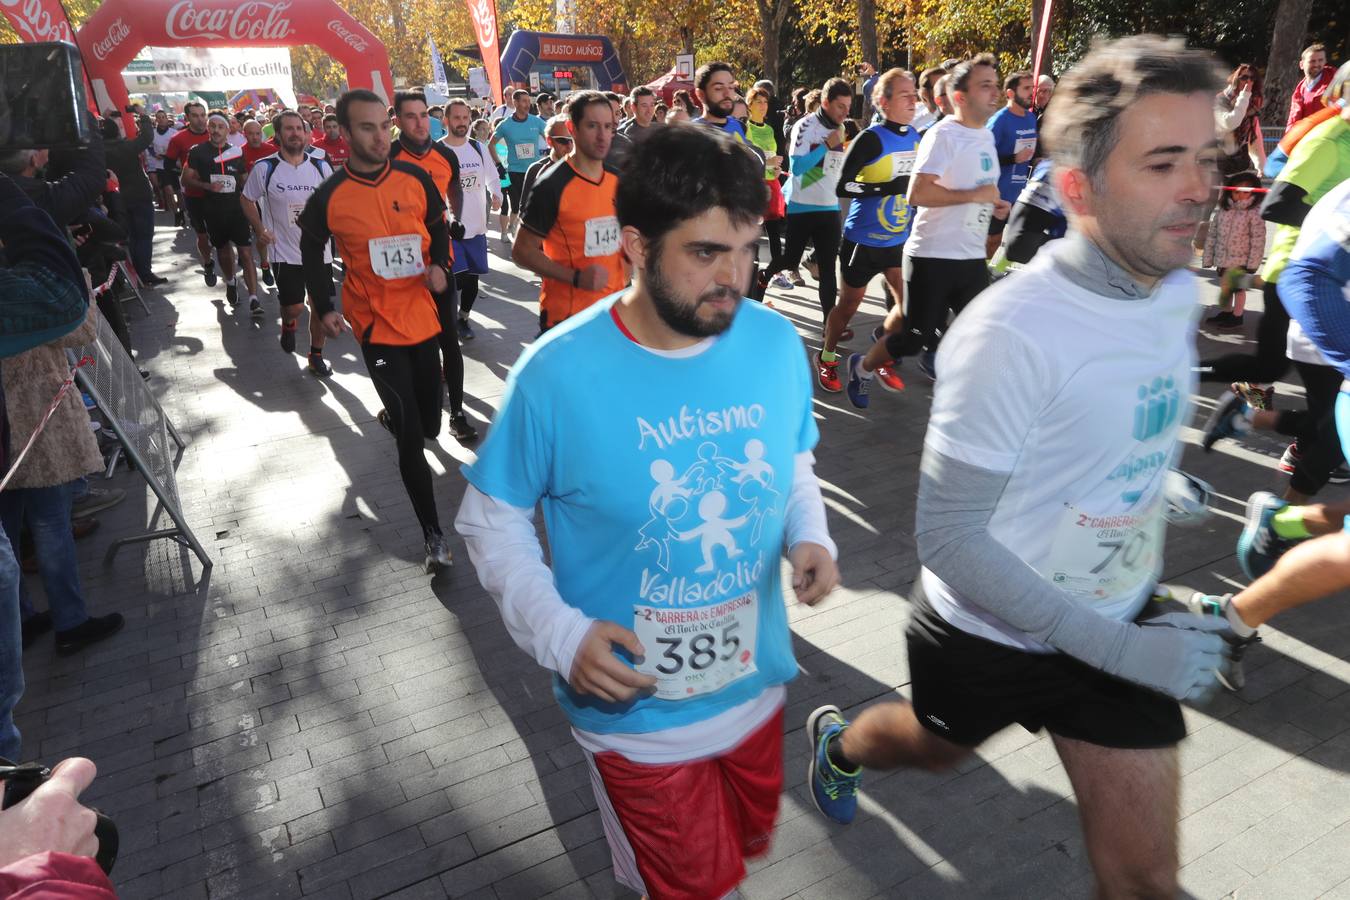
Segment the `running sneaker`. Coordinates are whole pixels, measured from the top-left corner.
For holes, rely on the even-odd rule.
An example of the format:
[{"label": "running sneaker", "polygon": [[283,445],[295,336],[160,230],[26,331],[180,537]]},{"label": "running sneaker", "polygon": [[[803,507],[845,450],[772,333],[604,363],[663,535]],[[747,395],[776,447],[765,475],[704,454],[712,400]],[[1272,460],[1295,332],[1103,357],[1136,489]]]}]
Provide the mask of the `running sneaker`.
[{"label": "running sneaker", "polygon": [[788,272],[788,278],[794,287],[800,287],[805,286],[805,280],[797,269],[795,269]]},{"label": "running sneaker", "polygon": [[227,283],[226,288],[226,299],[232,309],[237,306],[238,300],[238,292],[236,283]]},{"label": "running sneaker", "polygon": [[855,335],[854,330],[850,328],[846,328],[841,332],[839,340],[843,342],[851,340]]},{"label": "running sneaker", "polygon": [[174,225],[178,228],[185,228],[187,224],[183,213],[180,211],[175,214]]},{"label": "running sneaker", "polygon": [[1254,581],[1269,571],[1273,567],[1280,556],[1295,544],[1296,540],[1283,538],[1275,531],[1272,518],[1289,504],[1285,501],[1267,490],[1251,494],[1246,504],[1245,523],[1237,543],[1237,557],[1243,572],[1249,580]]},{"label": "running sneaker", "polygon": [[813,260],[807,259],[801,264],[811,276],[813,280],[818,282],[820,279],[819,264]]},{"label": "running sneaker", "polygon": [[280,335],[280,345],[282,350],[288,354],[294,354],[296,347],[296,323],[292,322],[289,327],[283,323]]},{"label": "running sneaker", "polygon": [[811,749],[808,778],[813,803],[824,816],[840,824],[850,824],[856,816],[857,793],[861,783],[861,768],[850,773],[840,770],[828,756],[828,743],[842,732],[849,724],[836,706],[826,705],[818,708],[809,715],[805,728]]},{"label": "running sneaker", "polygon": [[249,308],[251,316],[255,318],[261,318],[265,316],[265,310],[257,297],[250,297]]},{"label": "running sneaker", "polygon": [[770,281],[771,286],[783,290],[791,290],[794,286],[793,282],[788,278],[786,274],[782,272],[777,272]]},{"label": "running sneaker", "polygon": [[878,325],[871,331],[871,336],[874,343],[881,340],[885,335],[884,326]]},{"label": "running sneaker", "polygon": [[1238,328],[1243,326],[1244,322],[1244,316],[1235,315],[1230,310],[1223,310],[1206,320],[1206,324],[1213,327],[1224,328]]},{"label": "running sneaker", "polygon": [[1240,395],[1252,408],[1258,410],[1275,409],[1273,385],[1264,387],[1259,384],[1248,382],[1235,382],[1230,385],[1230,389],[1236,394]]},{"label": "running sneaker", "polygon": [[453,565],[453,559],[447,542],[443,535],[433,534],[426,540],[425,545],[426,556],[424,564],[425,571],[429,574],[434,574]]},{"label": "running sneaker", "polygon": [[887,391],[898,393],[906,389],[904,382],[896,372],[897,363],[892,362],[891,364],[883,365],[876,368],[874,372],[875,377]]},{"label": "running sneaker", "polygon": [[1253,408],[1241,394],[1235,394],[1214,409],[1204,427],[1204,435],[1202,439],[1202,446],[1205,452],[1210,452],[1214,444],[1221,439],[1238,437],[1250,432],[1251,427],[1248,415]]},{"label": "running sneaker", "polygon": [[396,435],[391,419],[386,409],[382,408],[377,414],[377,423],[392,435]]},{"label": "running sneaker", "polygon": [[1287,474],[1292,474],[1296,467],[1301,457],[1301,453],[1298,447],[1297,440],[1289,444],[1283,453],[1277,467],[1283,472]]},{"label": "running sneaker", "polygon": [[261,266],[261,277],[264,285],[271,287],[276,283],[270,266]]},{"label": "running sneaker", "polygon": [[819,351],[816,356],[817,372],[817,379],[820,387],[825,391],[831,393],[839,393],[844,389],[839,377],[838,368],[838,359],[832,362],[824,361]]},{"label": "running sneaker", "polygon": [[319,354],[309,354],[307,364],[307,370],[316,377],[323,378],[329,377],[333,374],[333,370],[330,364]]},{"label": "running sneaker", "polygon": [[218,282],[218,278],[213,261],[203,266],[203,275],[206,286],[211,287],[215,286]]},{"label": "running sneaker", "polygon": [[862,355],[856,353],[850,355],[847,360],[846,367],[848,378],[846,389],[848,398],[854,407],[861,409],[867,409],[869,405],[869,391],[872,378],[863,377],[861,366]]},{"label": "running sneaker", "polygon": [[449,422],[449,431],[454,438],[462,443],[474,442],[478,437],[478,431],[469,422],[463,411],[451,415]]},{"label": "running sneaker", "polygon": [[1344,484],[1350,481],[1350,467],[1342,463],[1333,470],[1328,477],[1329,484]]},{"label": "running sneaker", "polygon": [[473,340],[476,336],[468,319],[464,317],[459,317],[457,325],[458,336],[460,340],[465,341]]},{"label": "running sneaker", "polygon": [[931,351],[925,351],[918,359],[917,366],[919,370],[929,381],[936,382],[935,352]]},{"label": "running sneaker", "polygon": [[[1245,638],[1238,637],[1231,629],[1222,635],[1229,646],[1230,664],[1224,670],[1220,670],[1217,674],[1220,681],[1229,691],[1240,691],[1245,685],[1245,674],[1242,660],[1248,648],[1262,640],[1258,633]],[[1186,604],[1190,611],[1199,616],[1216,617],[1227,621],[1226,606],[1232,595],[1207,595],[1196,591]]]}]

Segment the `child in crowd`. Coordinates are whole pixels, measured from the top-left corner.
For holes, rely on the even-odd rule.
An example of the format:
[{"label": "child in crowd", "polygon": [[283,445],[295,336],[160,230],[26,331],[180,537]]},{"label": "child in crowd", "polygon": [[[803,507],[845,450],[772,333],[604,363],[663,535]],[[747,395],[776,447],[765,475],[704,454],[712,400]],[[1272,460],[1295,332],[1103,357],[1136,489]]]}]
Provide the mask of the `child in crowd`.
[{"label": "child in crowd", "polygon": [[1266,227],[1259,211],[1260,179],[1254,172],[1241,172],[1226,178],[1208,227],[1202,258],[1202,266],[1215,268],[1221,279],[1220,310],[1207,321],[1215,327],[1242,327],[1245,307],[1245,291],[1234,287],[1234,274],[1254,273],[1262,261],[1266,242]]}]

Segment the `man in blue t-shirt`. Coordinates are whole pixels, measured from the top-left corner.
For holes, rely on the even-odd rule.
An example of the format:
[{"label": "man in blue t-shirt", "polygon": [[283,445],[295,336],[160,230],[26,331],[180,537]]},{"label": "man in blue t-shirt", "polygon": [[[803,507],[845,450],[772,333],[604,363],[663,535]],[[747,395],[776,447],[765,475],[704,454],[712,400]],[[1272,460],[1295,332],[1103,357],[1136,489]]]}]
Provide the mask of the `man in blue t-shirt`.
[{"label": "man in blue t-shirt", "polygon": [[495,145],[499,140],[505,143],[507,151],[506,166],[510,184],[505,188],[506,200],[500,209],[500,227],[504,240],[510,232],[513,239],[520,213],[521,192],[526,172],[547,147],[546,138],[547,126],[544,119],[530,113],[531,98],[527,91],[519,89],[512,94],[513,114],[502,119],[494,131],[489,145]]},{"label": "man in blue t-shirt", "polygon": [[[988,120],[987,126],[994,134],[1000,169],[998,184],[1001,198],[1010,204],[1016,201],[1027,182],[1037,142],[1037,120],[1032,111],[1035,93],[1035,82],[1030,72],[1015,72],[1005,78],[1004,83],[1007,105]],[[1007,217],[990,219],[986,257],[992,257],[1002,240],[1002,233],[1007,223]]]},{"label": "man in blue t-shirt", "polygon": [[[761,162],[726,136],[706,129],[660,129],[634,147],[631,165],[662,178],[619,182],[611,225],[635,271],[633,285],[556,326],[527,349],[510,373],[504,398],[477,461],[463,470],[469,484],[456,523],[475,567],[516,643],[554,673],[555,692],[589,764],[618,881],[647,896],[722,897],[745,875],[744,858],[766,853],[781,791],[784,687],[796,672],[779,573],[785,547],[797,601],[815,605],[835,586],[838,575],[811,452],[818,438],[804,348],[791,322],[767,307],[744,301],[766,197]],[[546,565],[532,519],[536,504],[543,508],[552,565]],[[578,381],[607,384],[603,402],[574,388]],[[657,783],[663,801],[650,802]]]}]

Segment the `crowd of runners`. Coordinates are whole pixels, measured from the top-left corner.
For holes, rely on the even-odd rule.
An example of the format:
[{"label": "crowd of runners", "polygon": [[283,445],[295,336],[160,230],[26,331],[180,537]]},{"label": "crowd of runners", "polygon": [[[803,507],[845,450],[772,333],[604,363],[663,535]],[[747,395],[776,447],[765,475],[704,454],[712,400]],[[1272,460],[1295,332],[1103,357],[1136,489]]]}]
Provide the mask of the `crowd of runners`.
[{"label": "crowd of runners", "polygon": [[[539,278],[538,334],[516,361],[452,522],[514,641],[554,676],[555,694],[586,757],[619,882],[650,898],[719,898],[736,889],[748,859],[768,850],[782,790],[784,728],[801,725],[811,748],[808,788],[818,810],[838,824],[854,820],[866,769],[953,767],[1008,725],[1048,731],[1073,786],[1100,895],[1170,897],[1177,891],[1180,706],[1242,685],[1242,654],[1278,613],[1350,586],[1350,504],[1313,505],[1312,495],[1345,474],[1350,351],[1350,64],[1334,69],[1320,44],[1307,47],[1284,138],[1272,154],[1263,145],[1259,75],[1247,65],[1226,76],[1209,53],[1139,36],[1098,46],[1059,79],[1000,70],[991,55],[831,80],[784,103],[770,81],[745,86],[724,62],[700,67],[693,95],[667,109],[650,89],[553,97],[516,90],[497,114],[459,99],[433,108],[421,92],[347,91],[330,106],[228,116],[189,102],[180,125],[159,110],[143,156],[160,210],[194,232],[205,285],[224,281],[224,304],[277,323],[276,340],[291,355],[305,320],[307,371],[327,379],[326,341],[355,340],[380,400],[407,496],[423,531],[429,573],[452,564],[425,450],[448,407],[450,435],[468,445],[480,437],[464,412],[463,342],[475,339],[471,313],[496,251]],[[913,700],[876,703],[850,718],[832,704],[785,724],[785,686],[796,673],[779,564],[786,555],[795,602],[822,603],[840,579],[814,458],[832,450],[813,413],[817,390],[868,410],[872,383],[900,392],[911,372],[934,383],[913,531],[922,568],[911,594],[906,646]],[[1230,384],[1205,426],[1204,449],[1262,428],[1290,436],[1288,492],[1253,494],[1237,553],[1251,584],[1237,594],[1158,603],[1168,524],[1203,515],[1208,486],[1174,469],[1198,380]],[[1204,328],[1241,327],[1245,289],[1263,291],[1255,353],[1197,359],[1197,252],[1222,284],[1222,304]],[[775,293],[805,285],[814,280],[819,325],[800,330],[774,309]],[[1272,387],[1294,363],[1306,388],[1306,408],[1276,410]],[[851,323],[875,282],[888,312],[860,342]],[[16,753],[18,736],[7,718],[0,754]],[[533,521],[542,507],[548,554]],[[604,402],[579,385],[605,384]]]}]

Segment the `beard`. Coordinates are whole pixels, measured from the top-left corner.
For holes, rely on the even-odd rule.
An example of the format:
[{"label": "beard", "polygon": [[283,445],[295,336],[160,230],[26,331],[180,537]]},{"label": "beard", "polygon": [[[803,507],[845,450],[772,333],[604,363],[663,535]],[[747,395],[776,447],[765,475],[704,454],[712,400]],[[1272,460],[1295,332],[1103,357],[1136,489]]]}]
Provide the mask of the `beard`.
[{"label": "beard", "polygon": [[731,99],[727,99],[718,104],[708,103],[707,108],[708,113],[719,118],[730,118],[735,106],[735,101]]},{"label": "beard", "polygon": [[450,129],[450,133],[456,138],[463,138],[467,136],[469,131],[469,126],[452,126]]},{"label": "beard", "polygon": [[[654,307],[662,321],[675,332],[689,337],[702,338],[721,334],[731,326],[741,301],[738,293],[725,288],[720,288],[702,295],[691,305],[677,298],[661,270],[659,243],[648,257],[644,270],[646,286]],[[720,313],[709,319],[698,318],[698,309],[705,300],[732,299],[736,303],[728,313]]]}]

